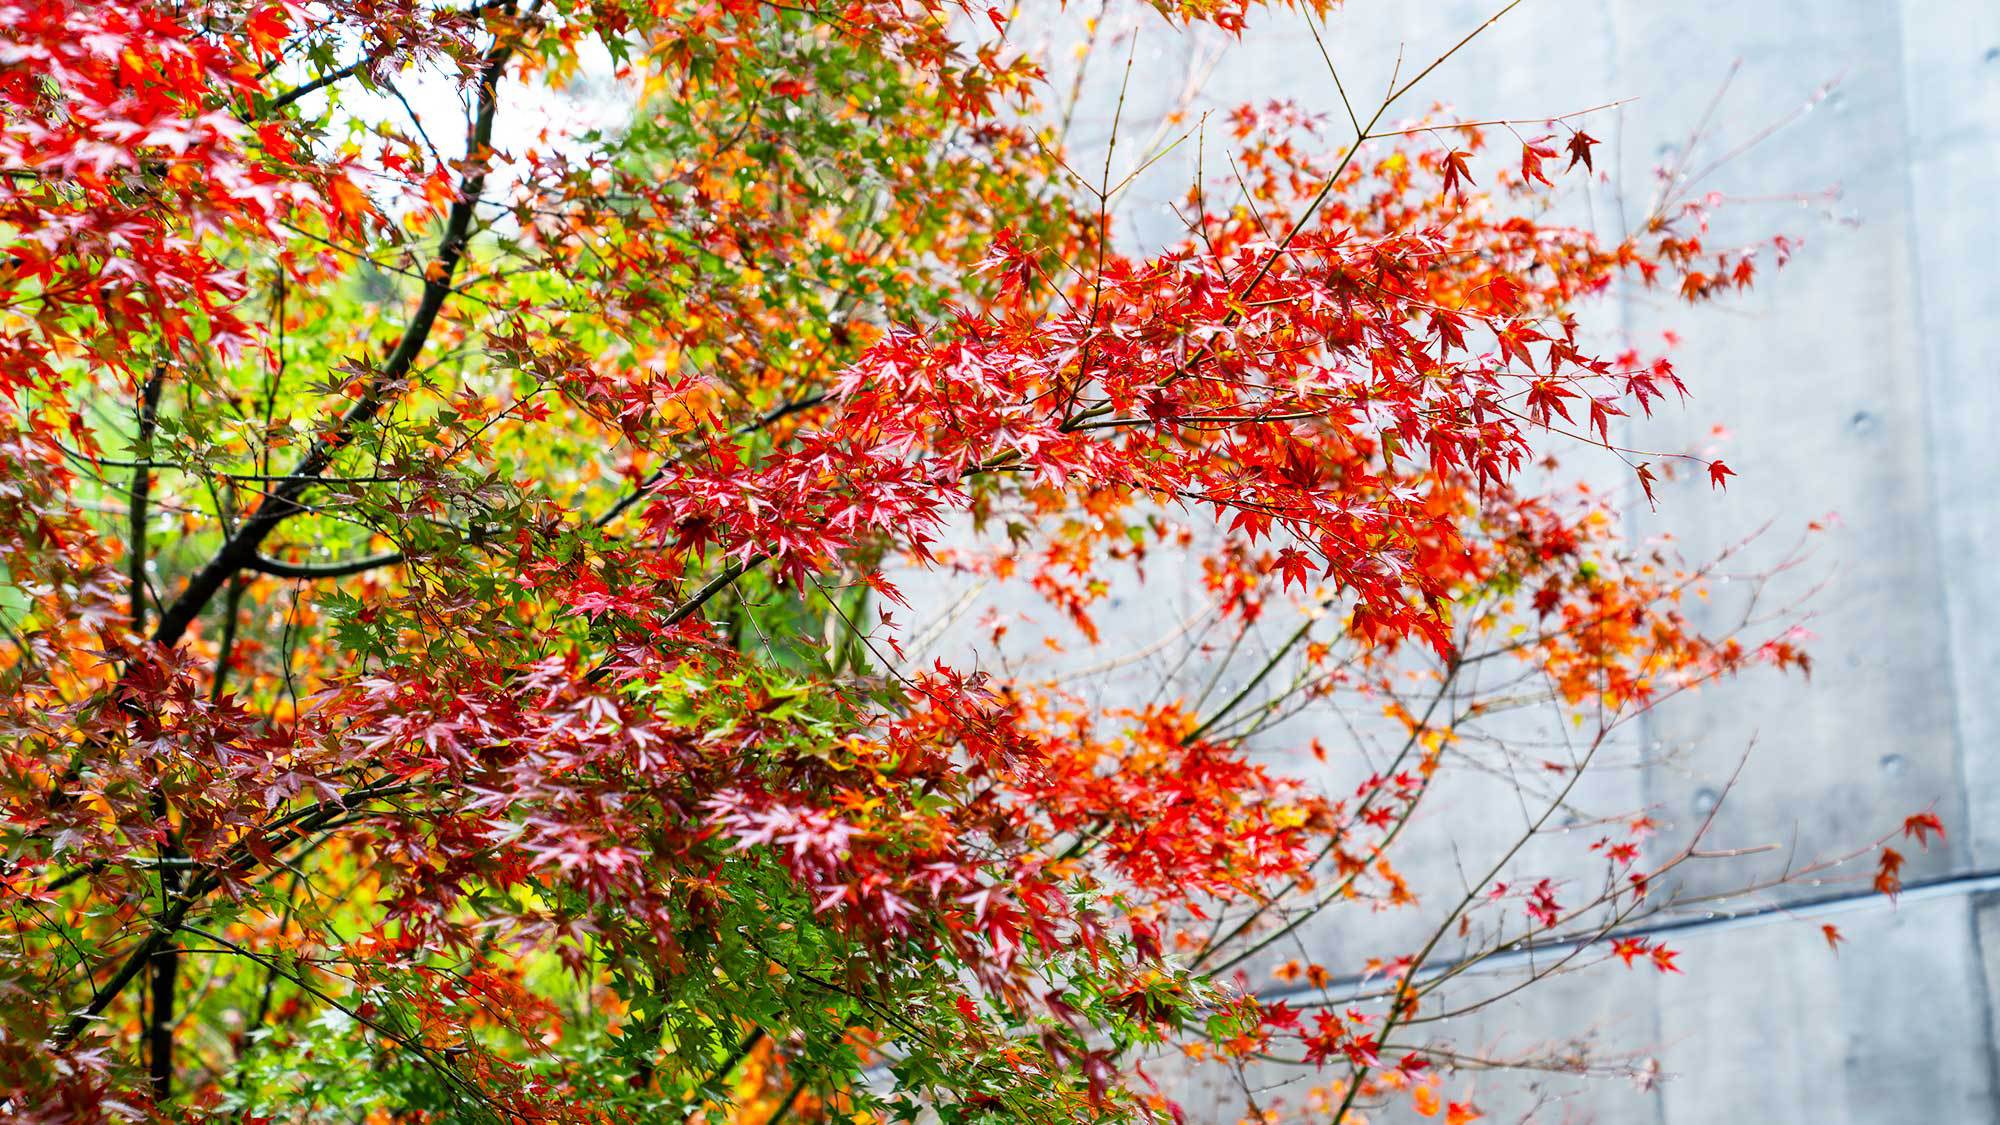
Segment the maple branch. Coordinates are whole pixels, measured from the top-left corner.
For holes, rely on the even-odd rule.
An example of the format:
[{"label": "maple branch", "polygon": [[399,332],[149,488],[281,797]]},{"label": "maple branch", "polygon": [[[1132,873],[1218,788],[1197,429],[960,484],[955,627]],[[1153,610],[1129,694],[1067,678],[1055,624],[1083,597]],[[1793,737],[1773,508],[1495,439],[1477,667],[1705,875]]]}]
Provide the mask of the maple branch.
[{"label": "maple branch", "polygon": [[405,553],[399,549],[353,559],[323,564],[304,564],[288,562],[260,554],[253,555],[245,565],[245,569],[276,577],[295,579],[337,578],[361,573],[370,570],[399,564],[405,560]]},{"label": "maple branch", "polygon": [[[448,215],[438,253],[415,312],[386,363],[329,434],[318,438],[291,474],[191,580],[178,598],[163,611],[152,640],[164,646],[174,646],[219,589],[255,558],[260,544],[283,520],[305,509],[299,500],[357,428],[375,417],[391,391],[409,372],[425,344],[451,290],[451,278],[467,250],[476,201],[483,192],[490,144],[497,110],[498,82],[515,45],[511,39],[497,41],[487,53],[479,77],[479,101],[467,135],[467,161],[471,168]],[[53,1041],[58,1048],[70,1043],[144,968],[151,967],[153,1018],[148,1032],[150,1076],[156,1099],[163,1100],[170,1094],[173,1069],[173,1003],[178,974],[178,953],[168,941],[209,886],[205,881],[183,890],[178,868],[165,863],[174,849],[164,795],[156,788],[152,808],[168,838],[161,848],[162,909],[155,921],[155,932],[60,1030]]]},{"label": "maple branch", "polygon": [[[1183,746],[1194,743],[1243,703],[1262,683],[1292,649],[1309,634],[1319,619],[1309,616],[1233,697],[1181,739]],[[1331,607],[1332,599],[1319,603],[1321,611]]]},{"label": "maple branch", "polygon": [[135,440],[138,456],[129,493],[129,534],[128,555],[130,588],[130,612],[134,634],[144,636],[147,607],[147,588],[145,572],[147,540],[146,530],[151,479],[150,472],[151,441],[156,429],[158,406],[163,389],[165,368],[163,363],[156,363],[141,391]]},{"label": "maple branch", "polygon": [[[390,54],[397,45],[393,40],[383,44],[354,62],[338,68],[275,97],[265,107],[265,114],[278,112],[307,97],[353,76]],[[483,0],[460,14],[465,18],[478,17],[489,9],[505,6],[510,0]]]},{"label": "maple branch", "polygon": [[[1414,1015],[1409,1009],[1410,1002],[1415,999],[1414,984],[1417,975],[1457,920],[1530,841],[1537,838],[1549,820],[1566,802],[1613,728],[1607,725],[1599,730],[1579,761],[1572,766],[1570,776],[1556,796],[1480,880],[1476,882],[1445,917],[1410,963],[1400,980],[1377,1037],[1378,1042],[1385,1041],[1395,1029]],[[1356,1063],[1349,1077],[1349,1089],[1332,1120],[1344,1120],[1360,1092],[1364,1078],[1373,1068],[1364,1063]]]},{"label": "maple branch", "polygon": [[279,112],[300,100],[348,78],[370,65],[387,53],[389,48],[385,46],[355,61],[292,89],[272,99],[266,106],[266,114]]},{"label": "maple branch", "polygon": [[[1236,297],[1237,303],[1250,302],[1259,287],[1291,247],[1329,197],[1365,142],[1372,138],[1374,129],[1388,110],[1414,87],[1474,39],[1518,6],[1523,0],[1512,0],[1474,29],[1413,78],[1399,86],[1392,86],[1335,167],[1325,178],[1317,191]],[[1066,432],[1076,423],[1111,413],[1114,408],[1106,404],[1084,412],[1065,422],[1061,428]],[[1176,382],[1191,372],[1194,364],[1214,353],[1212,345],[1185,363],[1167,382]],[[1233,307],[1224,321],[1225,326],[1234,324],[1242,314]]]},{"label": "maple branch", "polygon": [[[129,496],[131,609],[133,633],[144,636],[147,605],[146,560],[148,504],[150,493],[152,444],[165,374],[165,362],[156,361],[141,393],[135,438],[136,464]],[[164,1102],[171,1094],[173,1074],[173,1027],[179,964],[178,952],[161,941],[145,961],[150,979],[149,1022],[145,1030],[149,1078],[156,1102]],[[161,839],[157,851],[162,917],[182,887],[184,873],[176,862],[182,857],[163,790],[155,786],[149,806]],[[136,715],[139,709],[128,703],[120,708]]]},{"label": "maple branch", "polygon": [[240,573],[232,579],[225,601],[224,615],[214,671],[211,678],[210,693],[210,703],[219,702],[224,694],[231,660],[238,632],[241,602],[248,584]]},{"label": "maple branch", "polygon": [[[1213,956],[1246,932],[1281,900],[1302,885],[1307,874],[1341,845],[1345,833],[1336,832],[1300,874],[1275,895],[1267,897],[1225,935],[1210,938],[1192,961],[1192,967],[1198,969]],[[1219,975],[1296,930],[1354,883],[1354,876],[1350,876],[1317,900],[1298,916],[1288,919],[1283,927],[1237,953],[1210,972]],[[1450,693],[1462,666],[1461,662],[1453,661],[1395,757],[1384,772],[1393,775],[1420,741],[1438,707]],[[1389,832],[1371,851],[1377,856],[1386,849],[1414,814],[1416,803],[1412,801]],[[1352,819],[1360,822],[1382,790],[1375,787],[1362,799]]]},{"label": "maple branch", "polygon": [[225,582],[256,559],[259,546],[286,518],[305,510],[299,499],[315,482],[356,430],[378,414],[392,389],[409,374],[452,290],[451,280],[467,250],[476,203],[483,192],[497,105],[498,82],[515,47],[512,38],[497,42],[487,53],[479,78],[479,101],[466,138],[469,169],[449,212],[441,241],[418,303],[394,350],[354,403],[327,434],[316,439],[306,455],[209,562],[191,578],[181,595],[164,612],[152,639],[163,645],[175,644]]},{"label": "maple branch", "polygon": [[[644,498],[651,489],[666,477],[668,469],[684,460],[690,453],[682,452],[647,477],[592,522],[592,526],[600,529],[607,526]],[[739,425],[732,431],[734,436],[744,436],[761,430],[790,415],[825,404],[830,396],[824,393],[816,393],[777,406],[757,418]]]},{"label": "maple branch", "polygon": [[704,604],[745,574],[767,562],[770,556],[759,555],[744,563],[729,565],[668,615],[663,624],[670,626],[677,624],[692,614]]},{"label": "maple branch", "polygon": [[[159,881],[162,901],[161,924],[148,964],[150,979],[150,1017],[147,1032],[149,1075],[156,1102],[164,1103],[171,1094],[174,1074],[174,1041],[176,998],[180,959],[179,950],[168,940],[186,914],[184,907],[171,926],[164,924],[169,905],[181,889],[184,872],[173,860],[181,858],[164,799],[156,790],[153,804],[161,833]],[[187,907],[194,902],[191,895]]]},{"label": "maple branch", "polygon": [[52,1046],[59,1050],[71,1043],[91,1022],[95,1020],[152,959],[182,922],[196,901],[210,887],[199,881],[184,894],[175,905],[158,919],[154,931],[141,946],[130,955],[110,980],[96,990],[83,1008],[78,1010],[50,1039]]},{"label": "maple branch", "polygon": [[1529,125],[1552,122],[1560,122],[1624,106],[1637,99],[1625,98],[1562,114],[1537,117],[1517,117],[1438,122],[1406,129],[1373,131],[1366,135],[1371,139],[1408,136],[1457,129],[1474,129],[1497,126]]},{"label": "maple branch", "polygon": [[762,1027],[758,1026],[745,1036],[731,1054],[717,1069],[710,1081],[715,1082],[727,1078],[747,1055],[768,1035]]},{"label": "maple branch", "polygon": [[793,1083],[785,1097],[768,1120],[765,1125],[780,1125],[789,1115],[796,1101],[803,1091],[806,1084],[806,1078],[802,1076]]},{"label": "maple branch", "polygon": [[[752,1030],[745,1035],[701,1086],[706,1088],[722,1081],[732,1074],[742,1061],[768,1035],[762,1027],[754,1025]],[[656,1068],[653,1058],[648,1055],[635,1071],[631,1081],[634,1088],[645,1089],[651,1085]],[[664,1012],[651,1022],[647,1032],[656,1037],[664,1021]]]},{"label": "maple branch", "polygon": [[[185,930],[222,946],[221,952],[233,953],[265,967],[274,975],[283,977],[322,1002],[414,1054],[430,1068],[472,1100],[494,1108],[497,1104],[418,1039],[401,1033],[357,1007],[351,1007],[315,985],[300,972],[285,968],[279,958],[253,950],[220,935],[189,925]],[[441,1054],[448,1060],[453,1052],[449,1049]]]},{"label": "maple branch", "polygon": [[[233,846],[231,853],[189,882],[177,895],[175,903],[156,918],[153,934],[121,964],[115,973],[49,1040],[58,1051],[68,1045],[103,1012],[180,927],[193,907],[222,882],[222,875],[255,858],[246,838]],[[285,830],[285,838],[263,845],[272,853],[339,821],[355,804],[393,797],[417,787],[408,781],[391,784],[385,779],[286,814],[266,826],[266,831]],[[105,868],[108,861],[98,859],[51,882],[50,891]]]}]

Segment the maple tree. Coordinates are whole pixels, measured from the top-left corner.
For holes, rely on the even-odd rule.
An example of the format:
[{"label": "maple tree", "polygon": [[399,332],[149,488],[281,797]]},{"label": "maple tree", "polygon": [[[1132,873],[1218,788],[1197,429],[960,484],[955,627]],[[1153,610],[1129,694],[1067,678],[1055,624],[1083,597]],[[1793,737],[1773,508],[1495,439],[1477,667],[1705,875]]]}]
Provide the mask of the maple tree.
[{"label": "maple tree", "polygon": [[[1710,300],[1788,248],[1705,246],[1704,209],[1668,195],[1621,241],[1539,216],[1562,180],[1594,171],[1589,121],[1393,123],[1428,68],[1340,125],[1273,103],[1217,123],[1234,171],[1189,192],[1186,241],[1152,256],[1125,250],[1107,219],[1123,181],[1077,175],[1047,114],[1049,84],[999,9],[897,0],[535,3],[14,1],[1,24],[0,616],[8,631],[0,730],[0,1104],[15,1121],[164,1117],[459,1120],[1165,1119],[1179,1112],[1147,1065],[1302,1066],[1320,1120],[1406,1092],[1413,1112],[1464,1123],[1480,1113],[1427,1028],[1482,1003],[1471,967],[1525,943],[1562,951],[1531,979],[1606,961],[1676,973],[1675,950],[1631,926],[1678,900],[1655,890],[1700,844],[1657,845],[1643,809],[1603,826],[1587,849],[1597,883],[1520,872],[1600,750],[1648,706],[1754,664],[1807,667],[1789,619],[1747,610],[1736,629],[1704,634],[1678,608],[1722,565],[1620,538],[1616,494],[1557,483],[1549,450],[1566,444],[1625,460],[1645,498],[1677,459],[1620,448],[1616,420],[1685,391],[1667,359],[1593,345],[1578,310],[1623,283]],[[1207,689],[1108,703],[1034,667],[979,671],[926,654],[966,599],[912,591],[1017,586],[1092,650],[1112,587],[1176,560],[1201,577],[1201,618],[1166,637],[1216,665]],[[1463,890],[1412,887],[1392,850],[1443,770],[1521,765],[1526,825]],[[1351,904],[1420,916],[1425,937],[1362,965],[1280,960],[1311,921]],[[1311,782],[1254,757],[1312,707],[1383,716]],[[615,125],[537,129],[552,95],[604,77],[631,99]],[[1560,752],[1511,744],[1506,714],[1555,707],[1573,734]],[[1241,28],[1248,0],[1154,0],[1159,19]],[[458,142],[399,85],[422,73],[452,87]],[[971,632],[997,658],[1014,624],[996,615]],[[1902,855],[1882,849],[1876,886],[1894,892]],[[1683,459],[1721,486],[1722,462]]]}]

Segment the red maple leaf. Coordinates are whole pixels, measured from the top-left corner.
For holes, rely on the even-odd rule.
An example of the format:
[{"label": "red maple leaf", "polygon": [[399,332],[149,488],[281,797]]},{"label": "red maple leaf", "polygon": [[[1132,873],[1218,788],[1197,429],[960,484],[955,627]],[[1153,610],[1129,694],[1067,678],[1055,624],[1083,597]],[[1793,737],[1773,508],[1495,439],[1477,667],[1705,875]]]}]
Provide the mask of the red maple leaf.
[{"label": "red maple leaf", "polygon": [[1934,832],[1942,839],[1945,835],[1945,829],[1939,817],[1932,811],[1927,811],[1907,817],[1902,828],[1905,838],[1914,837],[1924,849],[1928,850],[1929,842],[1928,834]]}]

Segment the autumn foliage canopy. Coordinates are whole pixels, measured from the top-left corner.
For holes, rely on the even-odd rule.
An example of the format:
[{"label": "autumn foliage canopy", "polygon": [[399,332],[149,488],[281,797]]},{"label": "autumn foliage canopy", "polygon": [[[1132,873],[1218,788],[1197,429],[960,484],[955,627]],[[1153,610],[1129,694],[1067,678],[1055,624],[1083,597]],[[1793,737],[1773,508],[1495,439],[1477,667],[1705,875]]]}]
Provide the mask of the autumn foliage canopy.
[{"label": "autumn foliage canopy", "polygon": [[[1645,707],[1751,664],[1804,665],[1784,620],[1703,633],[1681,611],[1713,563],[1621,539],[1616,512],[1672,473],[1723,483],[1726,465],[1623,449],[1620,424],[1686,392],[1670,361],[1587,329],[1588,305],[1624,284],[1697,303],[1738,289],[1787,248],[1706,246],[1703,210],[1668,192],[1620,238],[1554,219],[1562,193],[1598,174],[1591,117],[1474,126],[1423,102],[1417,61],[1384,97],[1323,118],[1276,101],[1122,140],[1099,172],[1064,141],[1065,94],[1007,11],[929,0],[587,0],[442,6],[408,0],[5,0],[0,39],[0,1114],[11,1120],[1172,1121],[1188,1069],[1291,1068],[1306,1085],[1254,1108],[1327,1120],[1384,1106],[1464,1123],[1481,1112],[1433,1029],[1499,987],[1458,969],[1525,942],[1554,942],[1568,970],[1675,972],[1674,950],[1632,929],[1691,850],[1636,809],[1568,840],[1575,880],[1521,867],[1601,746]],[[1393,848],[1441,776],[1525,762],[1519,839],[1464,861],[1471,889],[1406,879]],[[1140,254],[1111,217],[1144,162],[1201,150],[1177,245]],[[1162,0],[1135,9],[1154,34],[1234,32],[1247,16],[1310,20],[1328,5]],[[1300,941],[1337,914],[1416,919],[1381,949]],[[1509,747],[1507,714],[1557,708],[1567,746]],[[1573,453],[1631,488],[1580,487],[1552,458]],[[1128,608],[1196,587],[1194,619]],[[564,100],[587,88],[617,112],[593,124]]]}]

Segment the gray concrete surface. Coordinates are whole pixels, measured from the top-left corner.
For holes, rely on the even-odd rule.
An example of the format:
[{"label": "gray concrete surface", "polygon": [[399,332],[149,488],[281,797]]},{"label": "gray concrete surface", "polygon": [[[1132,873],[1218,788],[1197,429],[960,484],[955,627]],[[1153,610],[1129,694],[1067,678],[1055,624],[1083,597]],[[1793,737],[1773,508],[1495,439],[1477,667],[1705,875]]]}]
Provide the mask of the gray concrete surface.
[{"label": "gray concrete surface", "polygon": [[[1625,98],[1638,99],[1590,122],[1625,194],[1593,188],[1587,218],[1633,214],[1741,59],[1690,166],[1701,167],[1839,80],[1832,95],[1699,185],[1745,202],[1724,209],[1715,239],[1786,229],[1806,240],[1791,265],[1724,307],[1693,312],[1665,298],[1626,296],[1598,328],[1646,341],[1673,327],[1693,401],[1626,428],[1629,444],[1666,450],[1699,447],[1717,422],[1733,432],[1722,452],[1740,474],[1720,497],[1694,481],[1666,488],[1658,512],[1634,506],[1631,533],[1675,532],[1692,558],[1710,554],[1771,520],[1783,531],[1830,511],[1840,522],[1790,588],[1824,582],[1812,603],[1816,673],[1810,682],[1759,675],[1665,706],[1619,751],[1640,767],[1607,773],[1588,798],[1602,807],[1656,806],[1670,823],[1662,847],[1700,816],[1749,746],[1756,746],[1720,822],[1718,844],[1785,843],[1810,856],[1862,842],[1933,802],[1951,832],[1947,846],[1913,858],[1910,877],[1951,880],[1893,907],[1879,899],[1700,925],[1677,934],[1686,976],[1607,971],[1560,979],[1443,1030],[1456,1041],[1504,1053],[1547,1049],[1581,1034],[1602,1051],[1658,1060],[1658,1084],[1531,1075],[1481,1076],[1478,1096],[1493,1120],[1858,1125],[2000,1121],[1993,1001],[2000,991],[2000,903],[1988,874],[2000,861],[2000,413],[2000,219],[2000,3],[1971,0],[1528,0],[1444,67],[1417,95],[1475,117],[1538,117]],[[1154,20],[1138,37],[1120,144],[1149,137],[1188,88],[1198,111],[1283,96],[1339,116],[1334,88],[1298,15],[1265,12],[1241,42],[1177,35]],[[1491,15],[1497,0],[1349,0],[1326,36],[1350,91],[1383,89],[1401,46],[1406,75]],[[1512,837],[1505,786],[1472,777],[1441,793],[1414,871],[1447,879],[1459,857]],[[1193,150],[1183,148],[1134,187],[1119,220],[1135,243],[1166,241],[1179,231],[1167,207],[1193,175]],[[1343,948],[1392,948],[1410,932],[1390,920],[1315,926],[1290,951],[1336,963]],[[1124,47],[1087,80],[1073,148],[1102,153]],[[1240,1098],[1197,1077],[1187,1088],[1193,1121],[1233,1121]],[[1709,891],[1745,881],[1742,865],[1694,872],[1691,887]],[[1156,574],[1144,619],[1146,640],[1169,618]],[[1820,922],[1835,921],[1849,939],[1837,957],[1818,941]],[[1058,42],[1086,12],[1047,15]],[[1779,892],[1796,902],[1828,891],[1809,884]],[[1732,602],[1725,588],[1707,610],[1721,620]],[[1720,914],[1770,900],[1722,904]]]}]

